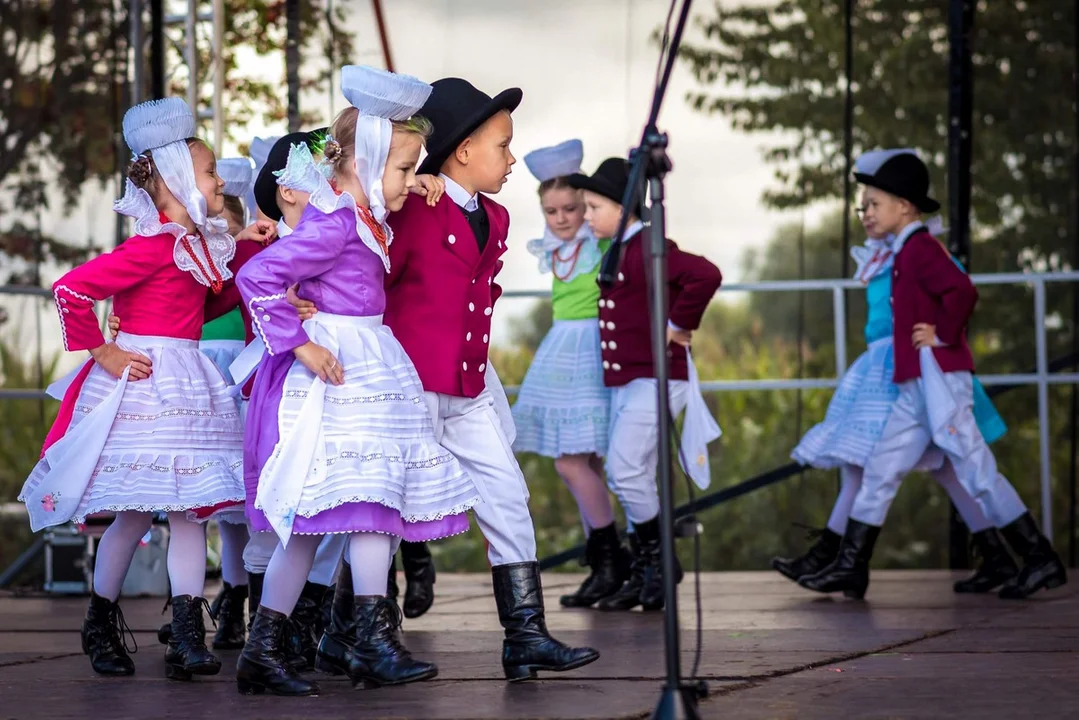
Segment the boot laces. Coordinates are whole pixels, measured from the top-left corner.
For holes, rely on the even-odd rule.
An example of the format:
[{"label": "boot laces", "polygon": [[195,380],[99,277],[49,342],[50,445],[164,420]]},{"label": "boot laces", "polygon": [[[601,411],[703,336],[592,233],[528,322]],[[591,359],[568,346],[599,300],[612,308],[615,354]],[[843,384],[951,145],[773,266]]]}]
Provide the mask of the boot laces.
[{"label": "boot laces", "polygon": [[380,632],[398,653],[408,654],[407,650],[400,641],[400,633],[403,623],[403,615],[399,606],[384,596],[375,607],[373,614],[376,624],[384,618],[387,623],[382,627]]},{"label": "boot laces", "polygon": [[[133,654],[137,653],[138,649],[137,641],[133,632],[127,624],[122,610],[118,604],[113,604],[111,615],[109,619],[109,641],[115,651],[119,652],[121,649],[128,654]],[[131,641],[132,646],[127,645],[129,636]]]}]

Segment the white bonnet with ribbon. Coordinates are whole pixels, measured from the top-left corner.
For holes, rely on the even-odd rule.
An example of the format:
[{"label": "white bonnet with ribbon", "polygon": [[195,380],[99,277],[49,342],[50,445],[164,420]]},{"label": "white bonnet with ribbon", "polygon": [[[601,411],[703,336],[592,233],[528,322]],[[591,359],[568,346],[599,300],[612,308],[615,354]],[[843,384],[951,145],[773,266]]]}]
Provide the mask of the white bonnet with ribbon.
[{"label": "white bonnet with ribbon", "polygon": [[223,281],[233,277],[227,266],[235,254],[235,240],[227,233],[227,222],[221,217],[208,217],[206,201],[196,185],[193,164],[187,140],[195,135],[195,117],[183,98],[171,97],[142,103],[132,107],[125,113],[122,124],[125,141],[133,154],[133,160],[151,155],[155,173],[187,211],[198,232],[190,236],[184,227],[174,222],[162,223],[153,200],[146,191],[127,181],[124,196],[114,204],[115,211],[134,218],[137,235],[151,236],[167,233],[175,237],[173,257],[178,268],[191,273],[202,285],[218,290]]},{"label": "white bonnet with ribbon", "polygon": [[370,209],[376,220],[383,224],[388,213],[382,188],[382,177],[388,157],[392,133],[392,121],[408,120],[419,111],[432,92],[430,85],[414,77],[397,74],[367,66],[348,65],[343,67],[341,73],[341,90],[348,102],[359,111],[355,136],[355,169],[361,185],[367,196]]},{"label": "white bonnet with ribbon", "polygon": [[525,164],[534,177],[541,183],[559,177],[564,177],[580,172],[584,153],[582,140],[572,139],[556,145],[537,149],[528,153],[524,157]]}]

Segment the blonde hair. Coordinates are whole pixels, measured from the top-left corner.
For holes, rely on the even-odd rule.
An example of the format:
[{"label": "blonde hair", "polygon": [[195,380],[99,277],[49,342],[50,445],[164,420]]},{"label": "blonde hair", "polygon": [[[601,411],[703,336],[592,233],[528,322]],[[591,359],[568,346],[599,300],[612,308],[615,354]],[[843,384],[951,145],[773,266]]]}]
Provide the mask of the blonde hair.
[{"label": "blonde hair", "polygon": [[[355,156],[355,136],[357,120],[360,112],[354,107],[350,106],[342,110],[333,121],[330,132],[333,139],[327,142],[324,151],[324,156],[327,162],[336,170],[344,160]],[[416,115],[404,121],[391,121],[393,131],[417,135],[425,142],[433,132],[433,124],[423,116]]]}]

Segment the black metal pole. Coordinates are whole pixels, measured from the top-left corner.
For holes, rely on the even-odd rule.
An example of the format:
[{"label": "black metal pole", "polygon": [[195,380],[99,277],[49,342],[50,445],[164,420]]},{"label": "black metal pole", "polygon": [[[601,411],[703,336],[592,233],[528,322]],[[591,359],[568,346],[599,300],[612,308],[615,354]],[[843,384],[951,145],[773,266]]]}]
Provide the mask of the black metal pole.
[{"label": "black metal pole", "polygon": [[151,95],[153,99],[161,99],[166,96],[165,69],[164,12],[163,0],[150,0],[151,16],[150,60],[151,78]]},{"label": "black metal pole", "polygon": [[845,0],[845,76],[844,139],[844,172],[843,189],[842,264],[841,277],[846,278],[849,274],[851,232],[850,217],[852,199],[853,141],[853,113],[854,107],[852,87],[852,78],[854,66],[853,53],[853,0]]},{"label": "black metal pole", "polygon": [[663,179],[668,168],[663,167],[667,143],[667,136],[658,134],[651,139],[652,161],[655,172],[649,173],[651,204],[651,229],[650,252],[652,271],[651,315],[652,319],[652,351],[657,385],[658,437],[668,441],[658,443],[658,476],[660,503],[661,558],[664,570],[663,576],[665,612],[664,617],[666,668],[666,684],[663,697],[657,711],[657,717],[678,717],[676,700],[681,693],[680,646],[676,577],[668,569],[675,567],[674,530],[674,497],[671,471],[672,457],[670,437],[669,371],[667,333],[668,302],[667,291],[667,258]]},{"label": "black metal pole", "polygon": [[[1072,384],[1070,396],[1070,443],[1069,466],[1069,519],[1068,550],[1069,566],[1076,567],[1077,562],[1076,514],[1077,510],[1077,466],[1077,433],[1079,422],[1079,388]],[[1073,142],[1073,226],[1072,230],[1074,258],[1073,267],[1079,268],[1079,111],[1074,114],[1075,136]],[[1073,5],[1073,92],[1076,102],[1079,102],[1079,1]],[[1072,355],[1079,354],[1079,286],[1072,285],[1073,302]]]},{"label": "black metal pole", "polygon": [[[853,188],[853,112],[854,108],[852,88],[852,79],[854,66],[853,53],[853,0],[845,0],[845,70],[846,80],[844,118],[844,167],[841,270],[840,277],[847,278],[850,274],[850,256],[851,234],[850,219]],[[842,492],[842,473],[836,470],[836,493]],[[844,326],[849,328],[849,304],[844,305]]]},{"label": "black metal pole", "polygon": [[301,31],[301,12],[300,0],[286,0],[286,28],[287,32],[286,47],[286,69],[288,108],[287,115],[289,132],[299,132],[301,123],[299,105],[300,86],[299,75]]},{"label": "black metal pole", "polygon": [[[950,50],[949,67],[948,202],[949,226],[948,240],[950,253],[969,271],[970,267],[970,217],[973,97],[972,91],[973,81],[971,42],[974,14],[974,0],[951,0],[949,7],[948,28]],[[952,504],[949,513],[949,563],[952,570],[969,567],[968,530]]]}]

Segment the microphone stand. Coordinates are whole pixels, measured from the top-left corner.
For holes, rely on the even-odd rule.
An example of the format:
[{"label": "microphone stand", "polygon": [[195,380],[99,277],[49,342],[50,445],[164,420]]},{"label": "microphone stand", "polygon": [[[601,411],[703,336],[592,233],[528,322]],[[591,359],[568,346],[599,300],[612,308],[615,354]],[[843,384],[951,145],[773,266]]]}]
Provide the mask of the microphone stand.
[{"label": "microphone stand", "polygon": [[658,484],[660,503],[661,558],[664,589],[664,626],[666,679],[660,699],[652,716],[655,720],[698,719],[697,700],[707,694],[706,685],[682,682],[680,667],[680,634],[675,573],[676,563],[674,543],[675,531],[669,391],[668,325],[667,268],[668,264],[665,226],[664,179],[673,166],[667,153],[668,136],[658,131],[656,122],[687,18],[691,0],[685,0],[672,40],[662,78],[656,89],[650,116],[639,147],[630,152],[631,166],[622,205],[624,209],[615,238],[603,262],[597,280],[601,287],[610,288],[614,283],[621,263],[623,239],[631,208],[635,208],[644,180],[648,181],[650,200],[649,256],[651,263],[650,309],[652,354],[657,387],[658,457]]}]

